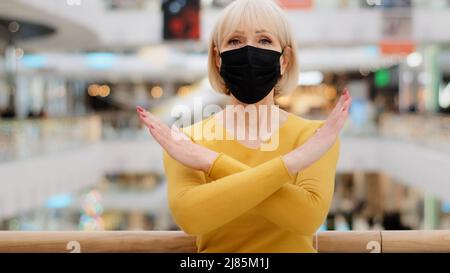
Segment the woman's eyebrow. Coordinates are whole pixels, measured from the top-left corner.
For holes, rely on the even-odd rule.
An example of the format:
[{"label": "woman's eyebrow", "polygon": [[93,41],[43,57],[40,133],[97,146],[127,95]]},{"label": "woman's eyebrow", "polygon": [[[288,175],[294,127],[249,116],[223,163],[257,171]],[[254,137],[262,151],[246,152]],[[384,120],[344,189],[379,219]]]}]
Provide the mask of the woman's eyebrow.
[{"label": "woman's eyebrow", "polygon": [[[264,32],[270,33],[270,32],[264,29],[259,29],[261,30],[256,30],[255,33],[257,34],[262,33],[266,33]],[[236,30],[232,33],[245,34],[245,31],[240,30]]]},{"label": "woman's eyebrow", "polygon": [[235,33],[241,34],[245,34],[245,32],[240,30],[236,30],[232,33],[234,34]]}]

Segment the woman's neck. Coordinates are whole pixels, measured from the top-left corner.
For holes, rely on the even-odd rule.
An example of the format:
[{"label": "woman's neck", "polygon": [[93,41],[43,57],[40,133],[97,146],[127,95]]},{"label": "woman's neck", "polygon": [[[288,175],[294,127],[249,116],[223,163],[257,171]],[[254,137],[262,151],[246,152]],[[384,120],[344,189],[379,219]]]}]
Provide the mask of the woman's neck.
[{"label": "woman's neck", "polygon": [[233,95],[230,95],[231,101],[231,109],[228,107],[228,111],[232,110],[232,113],[227,112],[227,107],[224,111],[224,119],[227,129],[234,132],[235,134],[244,133],[246,137],[251,135],[252,130],[257,132],[257,136],[260,136],[260,132],[261,128],[266,128],[267,134],[276,130],[277,130],[286,117],[285,112],[276,107],[274,99],[274,91],[272,90],[266,97],[254,104],[245,104],[236,99]]}]

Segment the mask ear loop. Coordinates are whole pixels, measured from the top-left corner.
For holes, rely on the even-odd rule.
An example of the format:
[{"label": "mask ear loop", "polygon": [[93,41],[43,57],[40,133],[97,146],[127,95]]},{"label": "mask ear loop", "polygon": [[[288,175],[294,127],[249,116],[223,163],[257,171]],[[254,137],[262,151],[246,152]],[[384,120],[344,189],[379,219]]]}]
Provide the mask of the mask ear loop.
[{"label": "mask ear loop", "polygon": [[[284,47],[283,47],[281,52],[280,55],[283,55],[284,51],[287,46],[286,46]],[[280,79],[285,75],[281,74],[279,75],[279,79]],[[275,88],[277,86],[276,84]]]}]

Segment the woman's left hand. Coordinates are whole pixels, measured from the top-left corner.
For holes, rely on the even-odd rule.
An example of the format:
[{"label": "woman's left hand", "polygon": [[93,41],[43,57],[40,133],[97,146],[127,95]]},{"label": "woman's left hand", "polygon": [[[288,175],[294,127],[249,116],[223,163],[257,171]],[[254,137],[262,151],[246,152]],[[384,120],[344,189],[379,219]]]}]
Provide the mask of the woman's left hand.
[{"label": "woman's left hand", "polygon": [[142,122],[147,126],[150,132],[155,139],[170,156],[179,162],[186,166],[197,170],[201,170],[207,172],[218,155],[218,153],[195,143],[175,126],[169,127],[154,116],[141,107],[139,105],[136,109]]}]

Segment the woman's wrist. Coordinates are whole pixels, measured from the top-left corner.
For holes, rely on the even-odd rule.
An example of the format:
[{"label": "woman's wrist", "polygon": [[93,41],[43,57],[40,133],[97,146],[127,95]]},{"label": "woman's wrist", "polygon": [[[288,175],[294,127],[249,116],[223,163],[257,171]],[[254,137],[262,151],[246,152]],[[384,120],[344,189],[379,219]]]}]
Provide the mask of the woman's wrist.
[{"label": "woman's wrist", "polygon": [[313,163],[321,157],[330,147],[336,138],[338,136],[332,135],[328,135],[316,132],[307,142],[293,150],[281,158],[284,160],[286,166],[291,173],[291,174],[295,174],[299,172]]},{"label": "woman's wrist", "polygon": [[303,167],[302,157],[303,157],[300,153],[299,155],[299,150],[302,148],[300,147],[282,156],[283,162],[284,160],[285,165],[290,173],[290,174],[294,175],[300,171]]},{"label": "woman's wrist", "polygon": [[218,153],[208,149],[204,149],[204,150],[200,156],[200,170],[205,171],[203,172],[208,172],[212,166],[212,165],[218,156],[219,155]]}]

